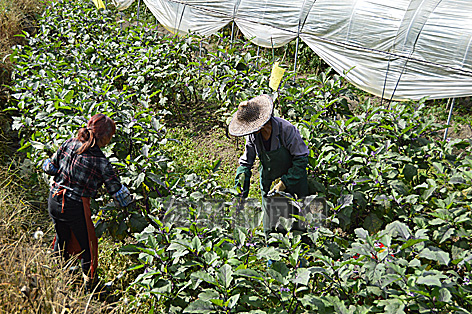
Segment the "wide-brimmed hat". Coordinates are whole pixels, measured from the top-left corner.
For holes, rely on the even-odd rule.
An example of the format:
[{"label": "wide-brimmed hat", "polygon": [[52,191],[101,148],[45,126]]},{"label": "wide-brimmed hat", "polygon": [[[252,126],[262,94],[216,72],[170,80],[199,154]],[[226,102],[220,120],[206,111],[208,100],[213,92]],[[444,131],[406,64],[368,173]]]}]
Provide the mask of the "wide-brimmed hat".
[{"label": "wide-brimmed hat", "polygon": [[229,134],[238,137],[247,135],[259,131],[272,116],[273,108],[273,102],[270,96],[266,95],[261,95],[249,100],[241,102],[229,125]]}]

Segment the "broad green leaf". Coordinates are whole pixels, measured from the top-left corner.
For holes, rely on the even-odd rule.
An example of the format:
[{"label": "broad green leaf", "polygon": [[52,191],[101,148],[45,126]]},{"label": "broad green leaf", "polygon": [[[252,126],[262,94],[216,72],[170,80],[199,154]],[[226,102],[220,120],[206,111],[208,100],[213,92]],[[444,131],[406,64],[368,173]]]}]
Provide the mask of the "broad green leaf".
[{"label": "broad green leaf", "polygon": [[386,300],[379,301],[379,305],[381,305],[385,306],[384,311],[385,314],[401,314],[405,313],[404,310],[405,306],[400,300],[396,299],[390,299]]},{"label": "broad green leaf", "polygon": [[341,196],[338,200],[337,205],[341,205],[341,208],[344,208],[353,204],[353,202],[354,196],[351,194],[347,194],[349,195],[341,195]]},{"label": "broad green leaf", "polygon": [[452,177],[449,181],[450,184],[465,184],[468,182],[461,176],[456,175]]},{"label": "broad green leaf", "polygon": [[305,308],[309,307],[313,310],[318,310],[317,313],[327,313],[325,309],[325,305],[324,303],[319,296],[316,296],[312,294],[305,294],[300,300],[300,301]]},{"label": "broad green leaf", "polygon": [[381,228],[383,224],[383,221],[380,219],[378,217],[375,213],[370,213],[365,219],[363,225],[363,227],[367,229],[370,233],[374,233],[378,232]]},{"label": "broad green leaf", "polygon": [[193,250],[197,253],[201,251],[202,247],[201,242],[198,236],[195,236],[192,240],[191,245]]},{"label": "broad green leaf", "polygon": [[136,189],[137,188],[141,187],[141,185],[144,181],[145,177],[145,173],[143,172],[141,172],[136,179],[136,180],[133,185]]},{"label": "broad green leaf", "polygon": [[137,246],[132,244],[128,244],[128,245],[123,246],[119,248],[120,255],[121,254],[134,254],[140,252],[140,251],[137,247]]},{"label": "broad green leaf", "polygon": [[442,285],[440,280],[441,278],[440,276],[436,275],[431,275],[429,276],[419,277],[416,282],[418,284],[422,284],[430,286],[436,286],[440,287]]},{"label": "broad green leaf", "polygon": [[264,277],[256,271],[252,269],[246,268],[248,269],[239,269],[235,271],[235,274],[241,276],[259,280],[263,281],[264,279]]},{"label": "broad green leaf", "polygon": [[310,278],[310,272],[308,269],[304,268],[299,268],[301,269],[297,269],[296,275],[294,279],[291,281],[294,283],[296,283],[304,285],[308,285],[308,282]]},{"label": "broad green leaf", "polygon": [[228,289],[230,285],[233,278],[232,273],[233,275],[233,272],[231,266],[227,264],[224,264],[224,265],[220,267],[218,274],[218,280],[225,289]]},{"label": "broad green leaf", "polygon": [[427,258],[427,259],[439,262],[440,264],[448,266],[447,265],[449,264],[450,258],[448,253],[441,250],[441,249],[434,247],[428,247],[423,249],[419,255],[419,257]]},{"label": "broad green leaf", "polygon": [[413,246],[418,243],[423,242],[428,240],[426,239],[410,239],[404,243],[401,247],[401,250],[403,250],[409,247]]},{"label": "broad green leaf", "polygon": [[256,256],[259,259],[265,258],[265,259],[269,260],[277,261],[281,259],[280,253],[273,247],[262,247],[257,251]]},{"label": "broad green leaf", "polygon": [[215,311],[215,307],[213,306],[211,302],[199,300],[197,300],[191,303],[184,309],[183,313],[211,313]]},{"label": "broad green leaf", "polygon": [[242,231],[241,232],[240,228],[236,228],[233,232],[235,236],[236,239],[240,245],[244,246],[246,238],[246,234]]},{"label": "broad green leaf", "polygon": [[191,277],[195,279],[199,279],[208,283],[218,286],[218,283],[216,279],[206,272],[202,271],[198,271],[191,274]]},{"label": "broad green leaf", "polygon": [[268,270],[267,268],[267,272],[270,276],[271,277],[281,284],[284,285],[288,284],[288,280],[280,273],[274,270],[269,268]]},{"label": "broad green leaf", "polygon": [[364,239],[365,240],[369,234],[365,229],[361,228],[356,228],[354,231],[357,237],[361,239]]},{"label": "broad green leaf", "polygon": [[31,147],[32,145],[35,149],[39,150],[43,150],[45,146],[43,143],[36,141],[30,141]]},{"label": "broad green leaf", "polygon": [[450,292],[447,288],[443,288],[439,290],[439,296],[438,300],[442,302],[446,302],[447,303],[451,301],[452,297],[452,296]]},{"label": "broad green leaf", "polygon": [[225,300],[219,299],[210,299],[209,301],[214,304],[218,306],[219,307],[223,307],[225,302],[223,301]]},{"label": "broad green leaf", "polygon": [[403,223],[398,221],[395,221],[387,225],[386,230],[388,232],[393,236],[399,235],[400,236],[404,239],[406,240],[410,238],[411,234],[410,230],[407,225]]},{"label": "broad green leaf", "polygon": [[436,188],[436,186],[432,186],[434,187],[428,188],[427,191],[426,189],[422,195],[423,200],[428,200],[429,197],[435,192]]},{"label": "broad green leaf", "polygon": [[227,307],[231,309],[235,307],[236,306],[238,301],[240,297],[240,294],[237,294],[232,296],[228,299],[227,303],[228,303]]},{"label": "broad green leaf", "polygon": [[138,233],[144,230],[148,224],[146,218],[139,214],[133,213],[130,217],[128,223],[129,228],[131,233]]},{"label": "broad green leaf", "polygon": [[451,238],[454,234],[455,233],[455,229],[453,228],[449,228],[443,235],[441,238],[440,243],[442,243],[446,241]]},{"label": "broad green leaf", "polygon": [[416,176],[418,172],[418,168],[415,166],[410,164],[406,164],[404,168],[403,169],[403,174],[406,180],[411,181],[413,180],[414,176]]}]

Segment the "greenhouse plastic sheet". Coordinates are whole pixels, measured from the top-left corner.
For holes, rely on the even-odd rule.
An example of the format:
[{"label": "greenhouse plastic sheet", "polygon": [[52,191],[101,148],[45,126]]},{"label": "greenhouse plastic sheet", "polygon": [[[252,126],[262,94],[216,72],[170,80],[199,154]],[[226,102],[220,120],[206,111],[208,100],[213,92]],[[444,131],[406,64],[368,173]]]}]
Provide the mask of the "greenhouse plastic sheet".
[{"label": "greenhouse plastic sheet", "polygon": [[[355,85],[375,95],[398,99],[442,98],[472,96],[472,54],[470,50],[472,38],[472,0],[397,0],[393,1],[377,0],[273,0],[269,1],[235,0],[144,0],[144,2],[161,24],[174,33],[184,34],[193,32],[206,36],[213,34],[229,23],[233,21],[248,40],[263,47],[281,47],[298,37],[306,43],[324,60],[340,74],[346,73],[346,78]],[[131,0],[114,0],[119,7],[129,6]]]}]

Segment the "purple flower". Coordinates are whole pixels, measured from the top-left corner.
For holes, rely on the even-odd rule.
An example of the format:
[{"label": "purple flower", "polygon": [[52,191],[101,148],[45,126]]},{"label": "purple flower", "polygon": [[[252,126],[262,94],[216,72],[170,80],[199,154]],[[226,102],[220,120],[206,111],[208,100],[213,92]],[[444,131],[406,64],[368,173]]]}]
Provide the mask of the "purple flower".
[{"label": "purple flower", "polygon": [[132,122],[136,122],[138,120],[134,118],[133,117]]},{"label": "purple flower", "polygon": [[371,151],[371,156],[375,156],[375,152],[373,151]]},{"label": "purple flower", "polygon": [[450,142],[450,138],[448,138],[447,137],[446,142]]},{"label": "purple flower", "polygon": [[339,165],[341,163],[343,162],[340,160],[338,160]]},{"label": "purple flower", "polygon": [[246,246],[250,247],[254,247],[255,245],[255,243],[251,243],[247,242],[246,245]]},{"label": "purple flower", "polygon": [[467,275],[464,279],[464,285],[470,285],[470,279]]},{"label": "purple flower", "polygon": [[185,86],[188,87],[188,83],[185,83]]},{"label": "purple flower", "polygon": [[355,181],[353,182],[352,183],[353,186],[357,184]]},{"label": "purple flower", "polygon": [[376,184],[379,184],[379,180],[377,178],[375,181]]},{"label": "purple flower", "polygon": [[281,287],[280,290],[280,292],[289,292],[290,290],[290,288],[286,287],[288,288]]},{"label": "purple flower", "polygon": [[408,292],[407,295],[413,297],[416,295],[412,292]]}]

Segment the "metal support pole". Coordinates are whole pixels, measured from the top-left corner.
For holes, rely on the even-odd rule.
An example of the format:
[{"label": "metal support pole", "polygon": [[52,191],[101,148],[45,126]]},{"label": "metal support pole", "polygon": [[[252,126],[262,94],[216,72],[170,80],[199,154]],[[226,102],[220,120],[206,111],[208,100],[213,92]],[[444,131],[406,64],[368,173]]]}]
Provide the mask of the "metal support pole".
[{"label": "metal support pole", "polygon": [[137,9],[137,23],[139,26],[139,20],[140,6],[140,0],[138,0]]},{"label": "metal support pole", "polygon": [[272,38],[271,36],[271,40],[272,52],[272,64],[274,64],[275,59],[274,48]]},{"label": "metal support pole", "polygon": [[198,77],[200,77],[202,65],[201,64],[202,47],[202,43],[201,40],[203,39],[200,39],[199,46],[199,66]]},{"label": "metal support pole", "polygon": [[[447,125],[449,125],[451,118],[454,105],[455,101],[455,98],[453,98],[451,103],[449,112],[447,121]],[[450,127],[447,127],[444,134],[443,141],[445,141],[447,137],[448,132],[448,128]]]},{"label": "metal support pole", "polygon": [[297,36],[296,43],[295,59],[294,62],[294,76],[293,78],[295,82],[295,77],[297,69],[298,54],[299,46],[299,36]]},{"label": "metal support pole", "polygon": [[119,12],[118,14],[120,17],[120,26],[121,30],[123,30],[123,26],[124,22],[123,21],[124,17],[124,13],[123,12]]},{"label": "metal support pole", "polygon": [[258,68],[259,54],[260,46],[257,46],[256,61],[256,69]]},{"label": "metal support pole", "polygon": [[233,45],[234,29],[234,20],[232,21],[231,36],[231,42],[230,47],[231,49]]}]

